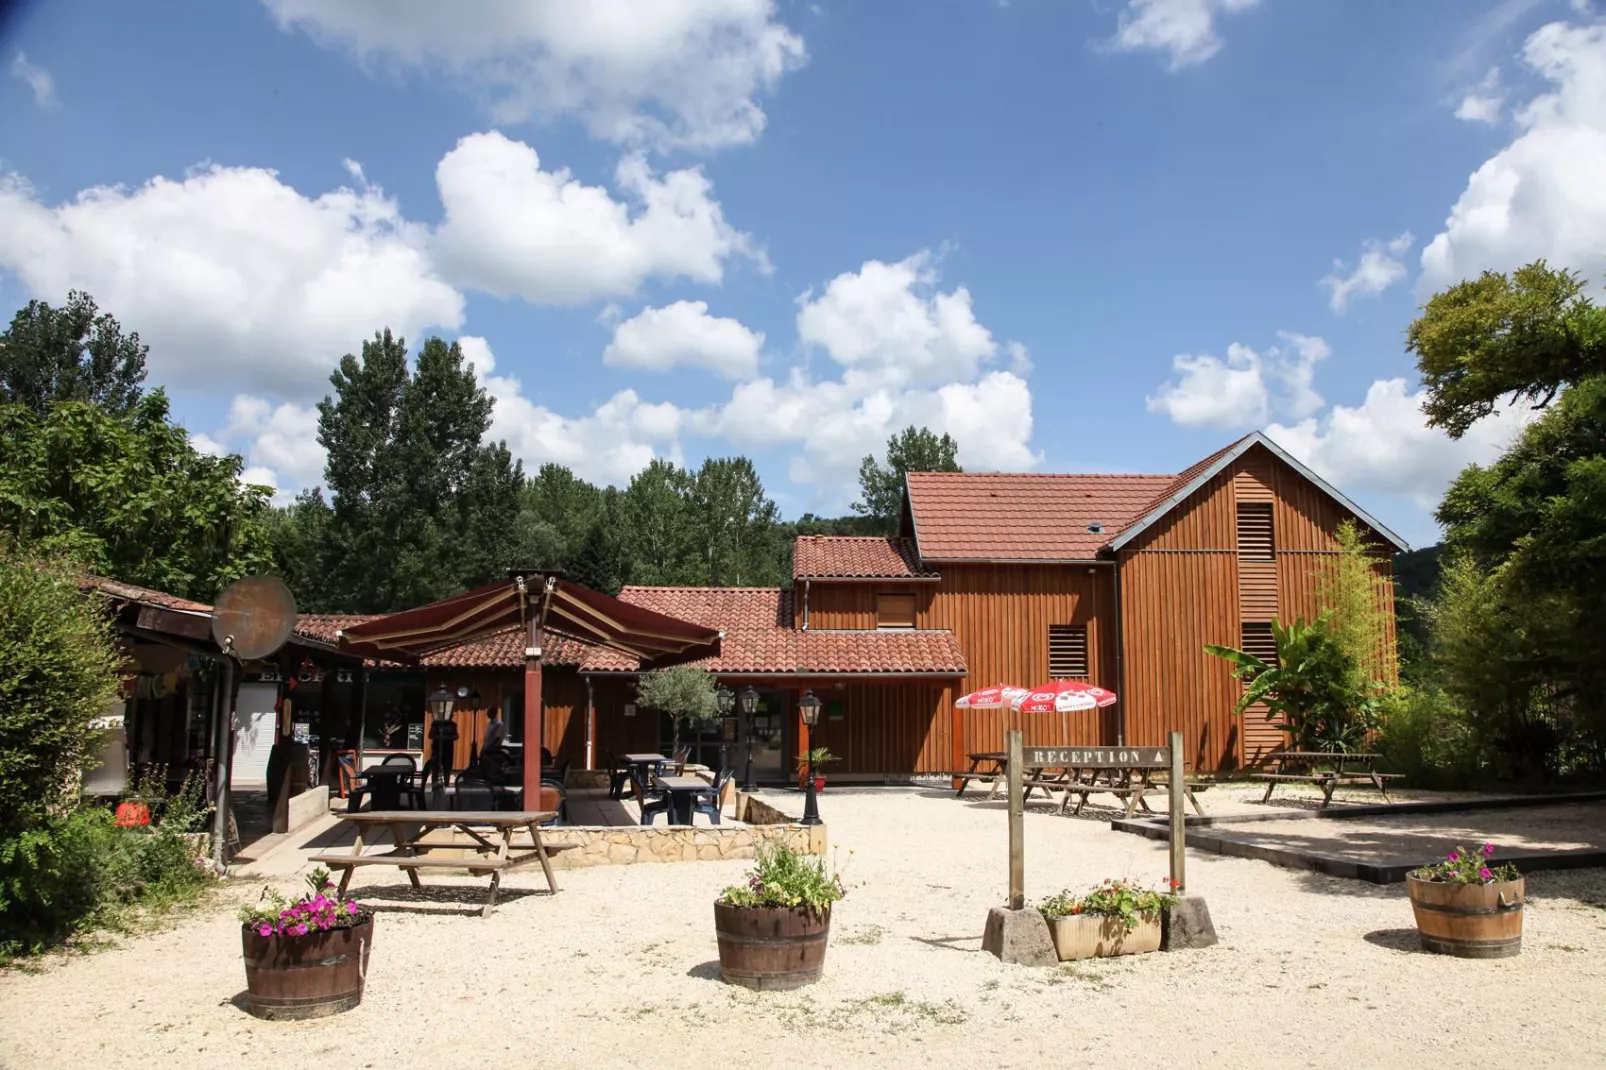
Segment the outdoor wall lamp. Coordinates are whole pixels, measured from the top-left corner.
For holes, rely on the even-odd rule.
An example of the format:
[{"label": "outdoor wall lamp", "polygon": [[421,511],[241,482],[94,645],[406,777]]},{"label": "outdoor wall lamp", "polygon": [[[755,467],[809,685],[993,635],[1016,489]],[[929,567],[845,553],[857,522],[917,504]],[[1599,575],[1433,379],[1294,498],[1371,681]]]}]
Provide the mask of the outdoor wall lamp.
[{"label": "outdoor wall lamp", "polygon": [[728,751],[729,741],[733,738],[728,721],[735,707],[736,697],[732,690],[722,685],[716,688],[716,708],[722,720],[720,736],[720,772],[722,773],[729,768]]},{"label": "outdoor wall lamp", "polygon": [[811,731],[806,754],[807,766],[807,778],[805,811],[800,823],[806,826],[822,824],[817,807],[817,792],[814,757],[815,749],[812,731],[818,722],[822,703],[811,691],[806,691],[798,702],[799,714],[803,724]]}]

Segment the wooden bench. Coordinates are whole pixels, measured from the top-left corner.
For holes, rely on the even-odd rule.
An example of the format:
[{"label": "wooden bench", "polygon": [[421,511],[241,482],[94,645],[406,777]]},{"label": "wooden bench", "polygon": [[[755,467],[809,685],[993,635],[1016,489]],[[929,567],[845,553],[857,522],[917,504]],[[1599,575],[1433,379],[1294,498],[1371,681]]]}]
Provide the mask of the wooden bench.
[{"label": "wooden bench", "polygon": [[[1393,803],[1387,794],[1386,781],[1403,778],[1404,774],[1384,773],[1375,770],[1375,763],[1382,758],[1380,754],[1355,752],[1275,752],[1267,757],[1276,764],[1276,771],[1251,774],[1251,779],[1268,782],[1261,803],[1268,803],[1278,783],[1309,783],[1322,791],[1322,809],[1331,804],[1334,793],[1340,786],[1363,785],[1375,788],[1387,803]],[[1346,764],[1359,763],[1365,768],[1346,770]],[[1322,764],[1331,764],[1333,769],[1320,770],[1315,767]],[[1304,773],[1289,772],[1290,769],[1307,769]]]}]

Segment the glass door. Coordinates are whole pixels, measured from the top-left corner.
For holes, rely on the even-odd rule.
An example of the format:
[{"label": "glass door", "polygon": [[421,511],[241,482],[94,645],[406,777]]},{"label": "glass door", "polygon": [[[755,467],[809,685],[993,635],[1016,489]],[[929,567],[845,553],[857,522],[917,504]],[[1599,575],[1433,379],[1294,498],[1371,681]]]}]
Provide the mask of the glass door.
[{"label": "glass door", "polygon": [[786,726],[792,711],[792,696],[790,692],[767,689],[760,689],[758,711],[753,715],[751,728],[753,775],[756,780],[770,782],[788,779],[785,763],[786,751]]}]

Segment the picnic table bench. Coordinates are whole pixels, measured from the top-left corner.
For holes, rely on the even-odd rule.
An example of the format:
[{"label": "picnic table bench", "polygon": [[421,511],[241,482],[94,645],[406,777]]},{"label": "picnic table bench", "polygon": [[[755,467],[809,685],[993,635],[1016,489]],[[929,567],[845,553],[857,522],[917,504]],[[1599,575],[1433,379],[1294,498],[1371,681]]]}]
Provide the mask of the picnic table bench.
[{"label": "picnic table bench", "polygon": [[1400,778],[1405,775],[1378,772],[1375,764],[1383,758],[1381,754],[1364,752],[1280,751],[1267,756],[1275,765],[1274,771],[1253,774],[1252,779],[1267,781],[1267,788],[1261,802],[1268,802],[1279,783],[1293,782],[1314,784],[1322,791],[1323,797],[1320,807],[1324,808],[1331,804],[1334,793],[1339,786],[1370,785],[1380,792],[1386,802],[1393,803],[1386,791],[1386,781]]},{"label": "picnic table bench", "polygon": [[[356,826],[356,836],[351,853],[322,853],[308,860],[342,872],[338,894],[343,897],[357,867],[383,865],[405,871],[413,888],[421,887],[418,870],[467,870],[474,876],[491,875],[490,889],[480,916],[489,916],[495,905],[502,872],[539,861],[551,893],[559,891],[540,832],[540,824],[557,816],[550,811],[413,811],[364,811],[343,815],[342,819]],[[364,853],[377,832],[389,836],[393,850]],[[465,834],[470,843],[426,838],[442,828]],[[526,829],[532,838],[529,846],[514,852],[513,834]],[[450,850],[456,854],[432,856],[429,852]],[[409,826],[419,826],[415,834],[407,835]]]},{"label": "picnic table bench", "polygon": [[[1156,779],[1156,775],[1169,773],[1168,767],[1133,764],[1114,767],[1043,767],[1027,770],[1023,783],[1028,793],[1034,787],[1044,791],[1052,800],[1052,791],[1062,792],[1057,813],[1064,814],[1076,798],[1072,816],[1080,815],[1091,794],[1110,794],[1122,799],[1126,818],[1130,819],[1140,807],[1145,813],[1152,812],[1146,800],[1149,795],[1168,793],[1169,785],[1167,778]],[[1207,790],[1210,785],[1184,781],[1182,791],[1187,802],[1200,817],[1204,813],[1195,792]]]},{"label": "picnic table bench", "polygon": [[[1148,812],[1147,796],[1168,791],[1165,779],[1156,780],[1156,775],[1169,772],[1165,767],[1130,765],[1114,768],[1040,766],[1023,769],[1023,798],[1029,799],[1033,790],[1039,790],[1052,801],[1054,791],[1063,791],[1058,812],[1064,814],[1075,796],[1073,815],[1080,815],[1091,794],[1112,794],[1124,800],[1125,816],[1130,818],[1139,807]],[[973,782],[986,783],[989,788],[986,798],[992,799],[1007,780],[1007,755],[1003,752],[975,752],[968,755],[969,769],[948,775],[960,783],[955,795],[961,798]],[[1186,782],[1183,791],[1188,802],[1201,817],[1204,813],[1195,793],[1207,789],[1209,785]]]}]

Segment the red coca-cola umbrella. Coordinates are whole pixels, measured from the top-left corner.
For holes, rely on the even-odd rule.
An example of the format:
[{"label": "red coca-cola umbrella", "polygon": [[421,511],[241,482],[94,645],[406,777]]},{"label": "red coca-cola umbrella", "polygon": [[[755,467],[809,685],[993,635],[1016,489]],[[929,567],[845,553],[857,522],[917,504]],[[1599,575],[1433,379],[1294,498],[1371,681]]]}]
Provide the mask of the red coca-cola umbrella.
[{"label": "red coca-cola umbrella", "polygon": [[1109,706],[1117,702],[1117,695],[1113,692],[1082,681],[1066,680],[1054,680],[1028,691],[1012,702],[1013,707],[1023,713],[1043,714],[1072,712]]}]

